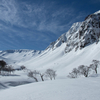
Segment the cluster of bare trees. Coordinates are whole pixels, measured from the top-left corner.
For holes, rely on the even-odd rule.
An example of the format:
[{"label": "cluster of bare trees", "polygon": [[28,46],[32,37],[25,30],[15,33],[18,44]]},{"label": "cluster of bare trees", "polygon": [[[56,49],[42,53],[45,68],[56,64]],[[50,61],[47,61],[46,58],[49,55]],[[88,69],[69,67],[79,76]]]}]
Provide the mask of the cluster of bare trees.
[{"label": "cluster of bare trees", "polygon": [[13,71],[14,73],[14,69],[12,65],[7,65],[7,64],[4,60],[0,60],[0,75],[8,75],[12,73]]},{"label": "cluster of bare trees", "polygon": [[14,71],[19,70],[26,70],[26,67],[23,65],[19,67],[21,68],[13,69],[15,68],[11,65],[7,65],[7,64],[4,60],[0,60],[0,75],[4,76],[7,75],[7,76],[11,74],[12,73],[14,73]]},{"label": "cluster of bare trees", "polygon": [[52,69],[48,69],[43,73],[39,71],[35,70],[32,71],[28,69],[23,65],[18,68],[14,69],[15,68],[11,65],[7,65],[7,64],[4,60],[0,60],[0,75],[5,76],[5,75],[8,76],[12,74],[10,73],[15,73],[13,72],[17,70],[18,71],[22,70],[28,72],[28,77],[32,78],[37,82],[38,82],[40,78],[43,82],[44,81],[44,77],[49,78],[52,80],[53,78],[55,80],[56,75],[57,77],[56,71],[55,71]]},{"label": "cluster of bare trees", "polygon": [[28,77],[33,78],[37,83],[38,81],[39,76],[43,82],[44,81],[44,77],[47,77],[51,79],[51,80],[54,79],[55,79],[56,75],[57,77],[56,71],[55,71],[52,69],[48,69],[43,73],[42,73],[36,70],[32,71],[29,71],[28,73]]},{"label": "cluster of bare trees", "polygon": [[97,68],[99,67],[100,63],[100,61],[96,60],[94,60],[91,62],[93,63],[88,66],[84,65],[80,65],[78,68],[74,68],[71,73],[69,73],[68,77],[72,78],[76,78],[80,75],[85,75],[83,76],[88,77],[90,71],[94,70],[93,71],[97,74]]}]

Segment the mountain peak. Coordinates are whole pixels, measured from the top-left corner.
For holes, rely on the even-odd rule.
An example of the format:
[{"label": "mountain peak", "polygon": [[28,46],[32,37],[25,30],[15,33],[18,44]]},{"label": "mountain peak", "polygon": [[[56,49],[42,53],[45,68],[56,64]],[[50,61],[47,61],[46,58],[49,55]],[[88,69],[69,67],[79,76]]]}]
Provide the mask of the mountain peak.
[{"label": "mountain peak", "polygon": [[69,34],[66,44],[67,44],[65,50],[66,53],[71,51],[71,50],[75,48],[75,50],[84,48],[86,46],[95,42],[98,43],[100,36],[100,13],[99,15],[100,11],[98,11],[94,14],[92,14],[86,17],[85,20],[86,21],[83,21],[79,28],[75,31],[74,30],[73,34]]},{"label": "mountain peak", "polygon": [[94,13],[95,14],[99,14],[100,12],[100,10]]},{"label": "mountain peak", "polygon": [[69,29],[69,31],[63,34],[54,42],[50,44],[49,49],[53,49],[53,50],[60,46],[64,43],[66,43],[65,51],[66,53],[72,51],[70,50],[75,49],[76,52],[77,49],[81,49],[88,45],[89,45],[95,42],[98,43],[100,36],[100,10],[98,11],[93,14],[88,15],[83,22],[79,22],[73,23],[72,27]]}]

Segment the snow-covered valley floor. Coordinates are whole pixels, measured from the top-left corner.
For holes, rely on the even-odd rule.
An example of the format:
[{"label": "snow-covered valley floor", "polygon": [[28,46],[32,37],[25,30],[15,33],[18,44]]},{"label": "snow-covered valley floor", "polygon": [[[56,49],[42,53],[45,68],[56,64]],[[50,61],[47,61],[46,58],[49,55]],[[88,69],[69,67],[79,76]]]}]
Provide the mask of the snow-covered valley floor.
[{"label": "snow-covered valley floor", "polygon": [[99,100],[100,98],[100,77],[99,75],[96,77],[81,78],[73,79],[68,79],[70,78],[63,79],[59,79],[51,81],[39,82],[29,84],[25,85],[17,86],[18,87],[13,87],[1,90],[0,93],[0,100]]}]

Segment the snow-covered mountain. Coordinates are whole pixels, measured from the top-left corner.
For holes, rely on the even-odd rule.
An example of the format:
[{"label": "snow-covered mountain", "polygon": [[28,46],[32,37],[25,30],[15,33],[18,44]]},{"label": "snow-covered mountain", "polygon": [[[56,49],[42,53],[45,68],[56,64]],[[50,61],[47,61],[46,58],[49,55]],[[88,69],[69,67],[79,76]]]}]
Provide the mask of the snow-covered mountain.
[{"label": "snow-covered mountain", "polygon": [[[56,41],[51,43],[44,51],[28,50],[14,50],[0,51],[0,57],[5,60],[9,63],[11,64],[12,63],[18,66],[24,65],[30,69],[46,70],[48,68],[52,68],[56,70],[57,70],[58,74],[62,76],[64,76],[68,74],[72,69],[72,68],[77,67],[81,64],[90,64],[93,59],[97,59],[100,60],[100,57],[98,56],[100,52],[99,50],[100,44],[99,40],[100,38],[100,11],[99,11],[95,13],[87,16],[83,22],[78,22],[73,24],[69,31],[61,35]],[[82,59],[86,57],[86,59],[84,60]],[[88,57],[85,56],[89,55],[88,56]],[[67,72],[65,71],[66,69],[67,71]]]},{"label": "snow-covered mountain", "polygon": [[76,22],[78,23],[74,23],[70,29],[69,30],[69,31],[63,34],[55,41],[50,44],[47,48],[48,49],[52,48],[51,49],[53,50],[58,47],[62,45],[62,44],[67,42],[70,36],[78,30],[79,30],[80,26],[81,26],[82,22]]},{"label": "snow-covered mountain", "polygon": [[32,55],[39,54],[43,51],[36,50],[32,50],[24,49],[20,50],[22,49],[18,50],[8,50],[0,51],[0,56],[4,56],[9,54],[20,53],[21,54],[22,53],[26,53],[28,56],[31,52],[32,53],[34,54]]},{"label": "snow-covered mountain", "polygon": [[34,56],[34,57],[42,53],[44,51],[34,50],[22,49],[24,50],[8,50],[0,51],[0,59],[1,59],[5,60],[8,64],[11,63],[15,63],[17,60],[17,62],[21,61],[25,61],[30,59],[30,58]]},{"label": "snow-covered mountain", "polygon": [[85,21],[81,22],[74,23],[70,29],[69,30],[69,31],[64,34],[61,35],[56,41],[51,43],[48,47],[48,48],[52,48],[53,50],[58,47],[62,45],[60,44],[66,43],[65,53],[66,51],[66,53],[69,52],[73,49],[75,49],[76,52],[77,49],[81,49],[87,46],[88,45],[89,45],[95,42],[98,43],[100,36],[100,11],[99,11],[95,13],[87,16],[85,19]]}]

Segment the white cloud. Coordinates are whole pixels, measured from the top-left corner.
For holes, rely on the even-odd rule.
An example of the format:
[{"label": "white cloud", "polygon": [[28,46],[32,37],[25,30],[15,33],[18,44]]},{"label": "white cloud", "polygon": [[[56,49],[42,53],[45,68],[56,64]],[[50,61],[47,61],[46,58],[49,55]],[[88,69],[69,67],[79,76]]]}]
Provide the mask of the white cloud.
[{"label": "white cloud", "polygon": [[52,7],[56,6],[55,5],[55,3],[51,3],[51,5],[46,3],[40,4],[41,5],[35,4],[29,4],[25,2],[20,2],[22,3],[17,2],[14,0],[2,0],[1,4],[0,5],[0,15],[3,15],[1,16],[0,16],[0,20],[4,21],[6,23],[10,23],[12,25],[17,25],[21,27],[28,28],[30,28],[34,30],[41,31],[49,31],[55,33],[66,28],[68,24],[68,23],[67,21],[65,25],[60,25],[61,22],[68,19],[68,17],[73,16],[74,14],[74,9],[72,7],[60,8],[56,9],[53,11],[52,12]]},{"label": "white cloud", "polygon": [[1,0],[0,7],[0,20],[5,21],[3,22],[14,24],[18,23],[19,19],[19,17],[17,15],[17,8],[16,7],[15,0]]},{"label": "white cloud", "polygon": [[[75,11],[73,7],[59,8],[57,9],[56,7],[53,11],[52,9],[55,5],[55,3],[47,4],[48,3],[39,4],[41,5],[35,4],[29,4],[25,2],[20,2],[22,3],[17,2],[14,0],[2,0],[2,1],[0,5],[0,15],[3,15],[1,16],[0,16],[0,20],[4,21],[5,23],[9,23],[13,26],[14,25],[25,28],[29,28],[29,29],[38,31],[42,31],[46,32],[44,31],[52,32],[56,34],[62,34],[57,32],[59,32],[65,30],[63,31],[67,31],[69,27],[71,24],[71,23],[75,22],[75,20],[79,17],[81,16],[79,15],[77,15],[76,18],[75,17],[73,21],[72,19],[70,23],[69,20],[69,18],[74,16],[75,12],[73,11]],[[13,29],[13,27],[7,27],[3,25],[0,26],[2,26],[1,29],[3,29],[3,28],[7,30],[9,30],[21,37],[25,37],[23,36],[27,33],[21,33],[16,30]],[[63,21],[64,23],[64,24],[62,23]],[[67,22],[64,22],[65,21]]]}]

